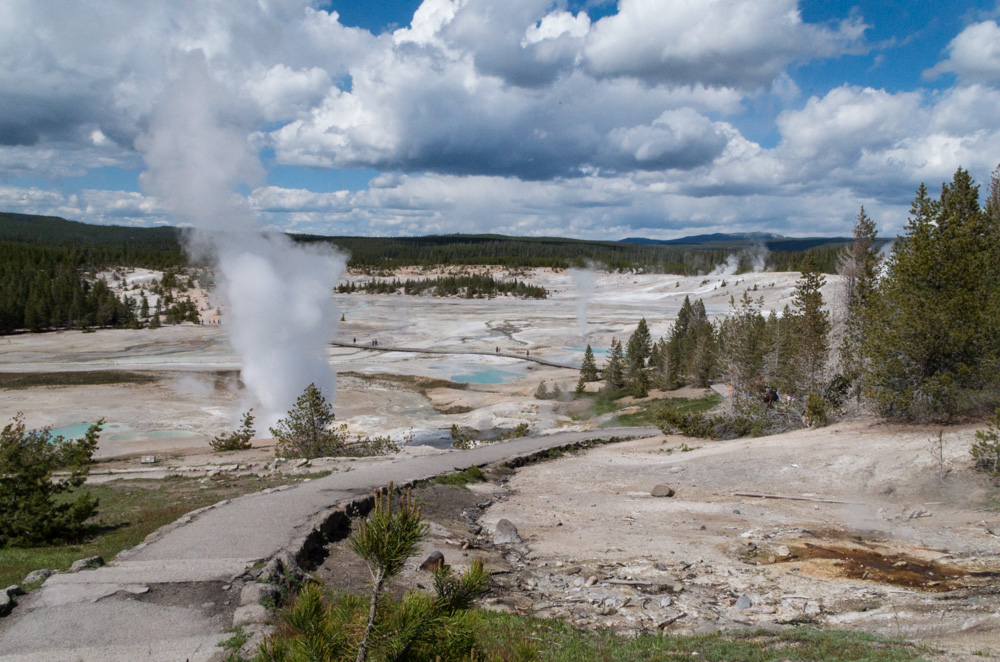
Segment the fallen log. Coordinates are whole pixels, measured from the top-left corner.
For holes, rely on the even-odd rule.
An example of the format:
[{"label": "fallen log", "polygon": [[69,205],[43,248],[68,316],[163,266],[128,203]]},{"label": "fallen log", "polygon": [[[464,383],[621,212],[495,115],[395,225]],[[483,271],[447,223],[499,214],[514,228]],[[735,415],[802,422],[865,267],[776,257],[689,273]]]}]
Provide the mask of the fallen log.
[{"label": "fallen log", "polygon": [[788,500],[812,502],[819,503],[841,504],[850,505],[866,505],[860,502],[816,498],[800,496],[739,492],[735,492],[731,495],[736,496],[755,498]]}]

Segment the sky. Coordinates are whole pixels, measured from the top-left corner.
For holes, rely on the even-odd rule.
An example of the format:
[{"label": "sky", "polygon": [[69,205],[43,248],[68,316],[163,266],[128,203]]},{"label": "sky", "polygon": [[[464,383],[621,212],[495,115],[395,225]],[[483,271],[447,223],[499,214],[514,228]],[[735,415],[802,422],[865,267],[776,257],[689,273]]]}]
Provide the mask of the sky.
[{"label": "sky", "polygon": [[985,188],[1000,156],[1000,2],[960,0],[801,0],[332,0],[174,0],[166,3],[125,0],[4,0],[0,5],[0,211],[54,215],[90,223],[145,226],[188,224],[149,188],[143,149],[164,94],[199,50],[210,76],[225,93],[210,113],[250,147],[261,163],[233,187],[262,225],[275,230],[332,235],[400,236],[481,232],[616,240],[626,237],[671,238],[701,233],[763,231],[795,236],[848,235],[862,204],[886,237],[902,232],[916,188],[924,182],[933,193],[962,166]]}]

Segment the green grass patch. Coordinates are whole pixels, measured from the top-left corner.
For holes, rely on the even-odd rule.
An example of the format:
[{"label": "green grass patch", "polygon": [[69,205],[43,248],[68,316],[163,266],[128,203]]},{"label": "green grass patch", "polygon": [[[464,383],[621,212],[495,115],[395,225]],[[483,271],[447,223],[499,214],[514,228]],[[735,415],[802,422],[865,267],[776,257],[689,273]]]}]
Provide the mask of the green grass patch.
[{"label": "green grass patch", "polygon": [[463,471],[438,476],[432,481],[438,484],[460,486],[464,486],[470,483],[476,483],[485,482],[487,478],[483,471],[477,466],[473,466]]},{"label": "green grass patch", "polygon": [[26,574],[37,569],[65,570],[77,559],[98,555],[109,561],[119,552],[140,543],[147,535],[191,511],[223,500],[304,479],[329,474],[325,472],[309,475],[264,477],[238,477],[218,476],[203,484],[197,478],[177,477],[161,480],[119,480],[96,485],[86,485],[80,489],[89,492],[100,499],[97,515],[91,523],[91,537],[82,544],[26,548],[0,548],[0,586],[19,584]]},{"label": "green grass patch", "polygon": [[0,373],[0,389],[24,389],[38,387],[65,386],[83,386],[129,384],[143,384],[155,382],[158,378],[154,373],[106,370],[92,371],[11,373]]},{"label": "green grass patch", "polygon": [[587,632],[575,630],[566,623],[480,610],[476,650],[484,659],[501,661],[530,660],[541,662],[622,662],[701,661],[762,662],[803,661],[845,662],[856,661],[879,662],[899,662],[920,660],[918,647],[904,641],[883,639],[869,634],[838,631],[823,631],[800,627],[782,632],[748,631],[691,636],[641,635],[634,637],[619,636],[608,632]]},{"label": "green grass patch", "polygon": [[[722,397],[713,392],[708,392],[705,396],[697,398],[671,397],[645,400],[634,403],[630,408],[635,407],[636,411],[619,414],[605,423],[601,427],[614,427],[619,425],[639,427],[656,426],[656,412],[665,409],[688,413],[702,413],[713,409],[722,401]],[[586,420],[618,411],[623,408],[619,400],[625,393],[613,394],[599,393],[587,408],[570,415],[576,420]]]}]

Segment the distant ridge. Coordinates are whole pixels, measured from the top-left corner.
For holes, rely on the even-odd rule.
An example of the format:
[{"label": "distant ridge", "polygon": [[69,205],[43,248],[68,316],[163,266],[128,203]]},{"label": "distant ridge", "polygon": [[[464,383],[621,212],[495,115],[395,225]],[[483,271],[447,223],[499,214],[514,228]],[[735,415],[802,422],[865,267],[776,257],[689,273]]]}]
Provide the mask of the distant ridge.
[{"label": "distant ridge", "polygon": [[778,239],[786,239],[783,235],[761,232],[748,232],[744,233],[716,233],[690,236],[667,240],[659,240],[643,238],[626,238],[619,241],[623,243],[638,244],[660,244],[671,245],[742,242],[760,242]]},{"label": "distant ridge", "polygon": [[[789,237],[778,234],[761,232],[747,232],[745,233],[717,233],[691,236],[667,240],[659,240],[643,238],[628,238],[620,240],[620,243],[649,246],[666,246],[684,248],[739,250],[762,246],[773,252],[798,252],[814,249],[833,249],[853,243],[853,237]],[[880,238],[875,241],[878,246],[888,243],[890,239]]]}]

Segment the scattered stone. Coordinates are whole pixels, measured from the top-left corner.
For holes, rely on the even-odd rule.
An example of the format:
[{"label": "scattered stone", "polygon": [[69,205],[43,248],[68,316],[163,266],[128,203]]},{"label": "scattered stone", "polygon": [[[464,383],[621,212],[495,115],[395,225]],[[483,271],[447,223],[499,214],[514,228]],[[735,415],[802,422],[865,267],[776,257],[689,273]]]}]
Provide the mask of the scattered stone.
[{"label": "scattered stone", "polygon": [[666,608],[664,607],[669,607],[672,605],[673,601],[671,597],[670,596],[666,596],[660,599],[660,606]]},{"label": "scattered stone", "polygon": [[573,586],[579,587],[584,585],[586,581],[583,577],[578,577],[572,582]]},{"label": "scattered stone", "polygon": [[788,547],[784,545],[778,545],[774,550],[774,554],[776,557],[783,558],[790,556],[790,551]]},{"label": "scattered stone", "polygon": [[735,608],[740,611],[746,610],[753,606],[751,599],[745,595],[741,595],[738,599],[736,603]]},{"label": "scattered stone", "polygon": [[233,618],[233,628],[254,623],[266,623],[269,617],[268,611],[263,605],[256,604],[242,606],[236,609]]},{"label": "scattered stone", "polygon": [[651,496],[656,497],[673,497],[675,494],[675,490],[669,486],[665,484],[658,484],[653,488],[651,492]]},{"label": "scattered stone", "polygon": [[258,582],[253,582],[244,586],[240,595],[240,605],[255,605],[260,604],[266,600],[275,601],[280,597],[280,590],[278,586],[271,584],[266,584]]},{"label": "scattered stone", "polygon": [[494,537],[493,541],[495,545],[520,543],[522,540],[515,525],[507,519],[500,519],[497,523],[494,533]]},{"label": "scattered stone", "polygon": [[590,575],[586,580],[584,584],[586,587],[590,587],[594,585],[598,582],[598,578],[594,575]]},{"label": "scattered stone", "polygon": [[659,571],[665,571],[667,570],[666,566],[661,563],[657,562],[655,563],[654,564],[654,568]]},{"label": "scattered stone", "polygon": [[445,566],[445,556],[439,551],[434,551],[427,557],[419,567],[421,570],[430,571],[434,571],[439,570]]},{"label": "scattered stone", "polygon": [[99,568],[104,565],[104,561],[102,557],[98,556],[92,556],[87,558],[79,559],[73,563],[69,571],[74,573],[79,571]]},{"label": "scattered stone", "polygon": [[41,582],[49,578],[53,573],[53,571],[49,569],[40,569],[32,572],[25,576],[21,584],[32,584],[37,582]]},{"label": "scattered stone", "polygon": [[9,595],[5,592],[0,592],[0,617],[5,616],[10,613],[15,603]]},{"label": "scattered stone", "polygon": [[816,616],[822,613],[822,609],[821,605],[817,602],[811,601],[807,601],[804,607],[804,613],[809,616]]}]

